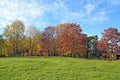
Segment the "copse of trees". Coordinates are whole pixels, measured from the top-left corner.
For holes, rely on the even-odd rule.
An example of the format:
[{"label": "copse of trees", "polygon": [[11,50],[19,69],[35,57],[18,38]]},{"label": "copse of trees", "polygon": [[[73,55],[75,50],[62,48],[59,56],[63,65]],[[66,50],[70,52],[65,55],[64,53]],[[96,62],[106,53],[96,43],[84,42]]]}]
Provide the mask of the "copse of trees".
[{"label": "copse of trees", "polygon": [[94,57],[98,57],[99,55],[100,54],[104,52],[111,53],[109,52],[113,53],[120,52],[120,33],[117,29],[113,28],[109,28],[103,31],[102,36],[101,40],[98,41],[98,37],[97,35],[93,36],[87,36],[87,34],[82,33],[82,30],[79,24],[73,23],[69,23],[59,24],[56,26],[49,26],[42,32],[39,31],[36,27],[32,26],[31,26],[26,29],[23,22],[19,20],[15,20],[14,22],[9,25],[6,26],[4,32],[0,37],[0,56],[61,56],[80,57],[84,57],[88,58],[90,56]]}]

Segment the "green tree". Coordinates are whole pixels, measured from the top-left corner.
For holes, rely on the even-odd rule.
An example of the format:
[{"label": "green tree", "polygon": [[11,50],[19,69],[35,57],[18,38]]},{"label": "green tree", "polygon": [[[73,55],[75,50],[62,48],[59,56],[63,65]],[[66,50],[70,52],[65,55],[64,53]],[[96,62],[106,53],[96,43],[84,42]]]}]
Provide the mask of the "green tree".
[{"label": "green tree", "polygon": [[97,49],[98,37],[96,34],[95,36],[91,36],[87,37],[87,42],[88,54],[90,56],[95,56],[96,58],[97,54]]}]

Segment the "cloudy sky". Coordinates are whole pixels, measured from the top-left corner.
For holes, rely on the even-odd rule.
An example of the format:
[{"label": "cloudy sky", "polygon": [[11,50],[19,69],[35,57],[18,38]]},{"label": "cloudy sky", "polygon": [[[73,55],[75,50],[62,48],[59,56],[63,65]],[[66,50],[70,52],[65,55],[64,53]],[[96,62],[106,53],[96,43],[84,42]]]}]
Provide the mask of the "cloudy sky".
[{"label": "cloudy sky", "polygon": [[35,26],[42,31],[43,31],[45,27],[50,26],[54,26],[60,23],[68,23],[68,22],[72,23],[76,23],[80,24],[83,31],[83,33],[87,33],[89,35],[94,35],[96,34],[100,36],[101,38],[101,32],[105,29],[109,27],[114,27],[119,29],[120,32],[120,0],[2,0],[4,1],[0,1],[0,34],[3,33],[4,27],[8,24],[12,23],[13,21],[18,19],[23,21],[26,27],[28,27],[31,25]]}]

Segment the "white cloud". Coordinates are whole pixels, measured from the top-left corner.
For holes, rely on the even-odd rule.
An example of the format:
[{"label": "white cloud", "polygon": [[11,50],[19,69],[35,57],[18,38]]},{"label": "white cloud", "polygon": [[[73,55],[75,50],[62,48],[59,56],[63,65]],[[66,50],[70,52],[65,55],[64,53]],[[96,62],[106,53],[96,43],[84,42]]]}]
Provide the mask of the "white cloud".
[{"label": "white cloud", "polygon": [[120,0],[110,0],[110,3],[113,5],[117,5],[115,6],[120,5]]},{"label": "white cloud", "polygon": [[93,24],[97,22],[101,23],[99,22],[109,21],[109,17],[106,15],[106,11],[101,11],[96,14],[91,16],[90,15],[89,21],[92,22],[88,24]]},{"label": "white cloud", "polygon": [[[108,19],[109,19],[107,15],[107,11],[103,10],[97,10],[98,6],[98,5],[94,3],[95,4],[89,3],[88,3],[84,5],[80,4],[81,6],[78,7],[78,11],[71,11],[71,8],[73,7],[69,7],[65,5],[69,3],[65,3],[64,1],[60,1],[58,2],[54,2],[53,6],[52,4],[51,6],[51,10],[49,7],[48,11],[52,11],[52,12],[55,16],[55,18],[60,19],[60,22],[58,23],[73,22],[84,24],[92,24],[100,22],[108,21]],[[84,1],[80,2],[80,3],[84,3],[82,2]]]},{"label": "white cloud", "polygon": [[[41,1],[39,2],[36,1],[38,0],[9,0],[5,0],[0,2],[0,25],[1,27],[5,27],[6,24],[9,24],[15,20],[18,19],[22,20],[26,25],[27,26],[31,25],[39,27],[39,26],[43,26],[45,27],[49,26],[49,25],[53,18],[58,21],[60,22],[58,23],[65,22],[75,22],[85,24],[92,24],[100,22],[103,22],[108,20],[107,13],[107,11],[103,9],[104,10],[98,10],[99,5],[98,4],[100,3],[96,3],[86,2],[88,3],[84,4],[83,5],[84,1],[79,1],[77,9],[77,11],[72,11],[72,6],[71,4],[69,8],[67,5],[68,4],[73,0],[66,0],[68,1],[60,0],[59,0],[49,3],[46,4],[44,1],[40,0],[37,1]],[[52,15],[53,15],[52,19],[47,19]],[[46,13],[51,14],[50,16],[46,15]],[[118,1],[119,2],[118,0],[114,0],[114,1]],[[101,2],[100,4],[102,4]],[[74,3],[73,4],[74,6]]]},{"label": "white cloud", "polygon": [[[108,17],[106,14],[107,12],[104,10],[100,11],[102,10],[98,11],[96,11],[97,9],[97,5],[89,3],[86,5],[85,4],[83,9],[82,7],[81,10],[76,12],[73,12],[69,10],[69,9],[64,6],[66,10],[67,11],[63,11],[64,15],[63,13],[61,21],[62,23],[67,22],[74,22],[78,23],[79,22],[81,24],[93,24],[101,22],[108,21],[109,18]],[[84,10],[85,7],[85,11]]]},{"label": "white cloud", "polygon": [[31,20],[33,20],[43,15],[45,11],[45,8],[41,6],[39,6],[39,4],[33,0],[28,2],[27,0],[23,1],[19,0],[3,0],[5,1],[1,1],[0,4],[0,18],[2,19],[1,22],[2,27],[5,27],[5,24],[8,24],[13,21],[17,19],[20,19],[24,21],[22,22],[28,23],[33,21]]},{"label": "white cloud", "polygon": [[95,5],[91,4],[87,4],[86,6],[85,4],[85,8],[88,15],[89,14],[95,9]]}]

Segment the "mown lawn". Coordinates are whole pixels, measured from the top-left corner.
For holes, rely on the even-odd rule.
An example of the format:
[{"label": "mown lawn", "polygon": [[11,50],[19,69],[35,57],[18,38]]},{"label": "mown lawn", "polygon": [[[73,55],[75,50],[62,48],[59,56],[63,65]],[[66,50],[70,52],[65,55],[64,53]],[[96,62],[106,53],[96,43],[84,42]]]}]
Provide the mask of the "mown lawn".
[{"label": "mown lawn", "polygon": [[75,58],[56,57],[7,57],[5,58],[0,58],[0,80],[120,80],[120,61],[118,60],[114,61],[96,60],[91,60]]}]

